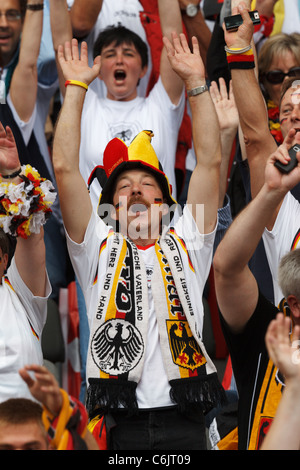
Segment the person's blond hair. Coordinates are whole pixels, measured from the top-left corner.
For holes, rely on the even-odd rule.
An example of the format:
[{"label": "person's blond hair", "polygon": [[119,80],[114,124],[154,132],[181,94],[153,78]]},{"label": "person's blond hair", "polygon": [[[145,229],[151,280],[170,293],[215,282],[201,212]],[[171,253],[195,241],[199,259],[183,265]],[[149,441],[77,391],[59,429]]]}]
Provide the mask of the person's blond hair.
[{"label": "person's blond hair", "polygon": [[258,56],[258,65],[259,77],[263,79],[264,75],[269,71],[274,58],[277,57],[284,56],[288,50],[293,54],[298,65],[300,66],[300,33],[285,34],[287,33],[279,33],[275,35],[270,37],[265,41],[260,50]]},{"label": "person's blond hair", "polygon": [[300,301],[300,248],[291,251],[282,257],[279,265],[278,272],[278,279],[279,285],[284,296],[286,298],[290,295],[295,295]]}]

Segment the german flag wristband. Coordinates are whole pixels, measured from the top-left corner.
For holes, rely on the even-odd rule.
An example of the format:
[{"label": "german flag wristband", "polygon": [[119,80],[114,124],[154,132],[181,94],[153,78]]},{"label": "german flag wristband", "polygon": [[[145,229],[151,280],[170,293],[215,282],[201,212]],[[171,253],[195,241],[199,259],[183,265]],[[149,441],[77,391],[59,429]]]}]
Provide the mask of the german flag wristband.
[{"label": "german flag wristband", "polygon": [[254,55],[252,49],[248,50],[248,51],[241,53],[236,52],[232,53],[230,52],[226,52],[228,65],[230,70],[235,69],[251,69],[255,67]]}]

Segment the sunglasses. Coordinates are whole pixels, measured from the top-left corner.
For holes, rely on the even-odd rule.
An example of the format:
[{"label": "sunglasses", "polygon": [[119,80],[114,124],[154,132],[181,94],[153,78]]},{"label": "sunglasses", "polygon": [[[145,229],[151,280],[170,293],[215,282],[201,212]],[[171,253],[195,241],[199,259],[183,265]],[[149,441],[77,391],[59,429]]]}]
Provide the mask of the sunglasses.
[{"label": "sunglasses", "polygon": [[279,84],[282,83],[286,76],[287,77],[293,77],[300,76],[300,67],[295,67],[290,69],[286,74],[282,71],[278,70],[274,70],[270,71],[265,74],[265,77],[269,83],[275,84]]}]

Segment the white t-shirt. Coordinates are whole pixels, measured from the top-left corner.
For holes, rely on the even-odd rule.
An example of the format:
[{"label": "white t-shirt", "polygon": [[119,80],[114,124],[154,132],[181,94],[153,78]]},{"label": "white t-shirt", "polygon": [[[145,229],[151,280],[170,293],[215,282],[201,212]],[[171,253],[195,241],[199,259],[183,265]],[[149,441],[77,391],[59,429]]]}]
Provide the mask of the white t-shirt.
[{"label": "white t-shirt", "polygon": [[[96,312],[106,275],[106,268],[108,261],[108,250],[104,249],[99,258],[99,248],[102,242],[108,235],[109,229],[97,215],[93,213],[86,231],[84,241],[80,244],[74,243],[67,234],[67,242],[71,260],[77,277],[84,293],[90,327]],[[173,405],[170,399],[169,392],[170,387],[164,366],[160,346],[160,342],[155,310],[151,290],[151,277],[153,269],[155,252],[154,247],[150,246],[146,249],[139,249],[145,263],[148,282],[149,313],[144,365],[142,375],[136,390],[139,408],[149,408],[169,406]],[[183,210],[183,214],[175,224],[175,230],[178,236],[186,240],[186,233],[195,235],[189,245],[189,253],[197,278],[197,285],[188,288],[194,290],[192,298],[198,298],[200,304],[204,287],[211,265],[212,254],[215,232],[204,235],[199,233],[195,227],[195,222],[187,205]],[[201,308],[194,311],[202,312]],[[94,280],[97,272],[97,281]]]},{"label": "white t-shirt", "polygon": [[297,0],[284,0],[284,18],[281,30],[283,32],[289,34],[296,32],[296,33],[300,33],[300,20],[299,1]]},{"label": "white t-shirt", "polygon": [[[93,169],[98,165],[103,165],[103,152],[108,142],[115,137],[119,137],[128,145],[137,134],[143,130],[151,130],[155,133],[151,143],[173,189],[173,195],[176,199],[175,163],[178,134],[184,111],[185,101],[183,92],[178,106],[173,105],[160,80],[160,78],[147,98],[138,97],[130,101],[117,101],[99,98],[93,90],[89,89],[86,94],[81,123],[80,171],[85,181],[87,182]],[[101,189],[99,182],[93,181],[90,192],[93,206],[96,210],[98,206]]]},{"label": "white t-shirt", "polygon": [[299,240],[300,230],[300,205],[290,192],[285,197],[277,217],[272,231],[265,230],[263,236],[264,245],[273,280],[274,292],[274,303],[278,306],[279,302],[283,299],[283,295],[278,283],[278,269],[281,258],[291,250],[291,249],[300,248]]},{"label": "white t-shirt", "polygon": [[14,258],[13,258],[6,275],[2,279],[2,283],[0,286],[0,322],[1,326],[0,331],[0,401],[2,402],[10,398],[20,397],[33,399],[28,387],[20,376],[18,372],[24,365],[31,364],[43,365],[43,358],[41,346],[41,337],[47,314],[47,299],[51,292],[51,288],[47,278],[47,284],[45,297],[37,297],[32,294],[19,275]]}]

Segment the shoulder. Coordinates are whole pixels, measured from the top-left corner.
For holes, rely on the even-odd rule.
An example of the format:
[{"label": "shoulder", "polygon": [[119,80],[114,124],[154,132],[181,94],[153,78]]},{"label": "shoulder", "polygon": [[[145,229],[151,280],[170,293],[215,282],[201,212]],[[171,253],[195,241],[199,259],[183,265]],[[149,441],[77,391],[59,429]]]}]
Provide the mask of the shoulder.
[{"label": "shoulder", "polygon": [[250,318],[244,327],[242,331],[237,334],[233,333],[220,312],[220,317],[223,331],[231,353],[237,356],[239,356],[242,361],[246,359],[247,354],[250,354],[251,351],[258,353],[265,349],[265,335],[270,322],[275,318],[279,310],[275,305],[271,302],[260,292],[259,293],[256,306]]}]

